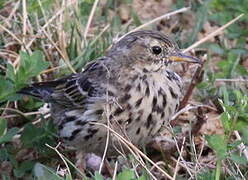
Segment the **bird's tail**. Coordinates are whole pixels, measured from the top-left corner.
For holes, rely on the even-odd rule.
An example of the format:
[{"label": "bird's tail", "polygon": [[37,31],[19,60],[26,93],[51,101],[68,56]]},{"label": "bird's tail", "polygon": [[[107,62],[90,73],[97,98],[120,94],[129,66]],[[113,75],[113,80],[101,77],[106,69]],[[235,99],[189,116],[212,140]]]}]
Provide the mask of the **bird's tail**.
[{"label": "bird's tail", "polygon": [[49,101],[50,98],[52,93],[54,92],[54,90],[58,84],[60,82],[56,81],[51,81],[49,82],[45,82],[35,83],[27,87],[22,88],[21,90],[16,93],[27,95],[29,95],[42,100],[47,101],[45,102]]}]

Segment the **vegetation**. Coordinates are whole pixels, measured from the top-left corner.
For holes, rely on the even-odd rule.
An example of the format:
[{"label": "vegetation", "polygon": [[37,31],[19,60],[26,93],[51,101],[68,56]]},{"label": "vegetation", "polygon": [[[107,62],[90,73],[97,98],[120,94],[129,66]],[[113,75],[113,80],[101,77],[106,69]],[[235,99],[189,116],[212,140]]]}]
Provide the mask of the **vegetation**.
[{"label": "vegetation", "polygon": [[[121,36],[155,17],[190,5],[181,0],[174,3],[167,1],[166,10],[163,5],[164,1],[148,1],[158,8],[154,13],[147,2],[139,0],[116,1],[112,0],[100,1],[93,12],[92,7],[96,1],[90,0],[79,1],[27,0],[10,1],[0,0],[0,143],[0,175],[3,180],[14,179],[91,179],[100,180],[104,179],[104,175],[98,172],[82,172],[76,165],[75,152],[61,146],[57,146],[59,140],[56,134],[56,130],[43,103],[30,97],[23,97],[16,93],[21,88],[34,81],[41,81],[53,79],[75,72],[80,72],[86,63],[98,57],[102,56],[118,35]],[[172,177],[176,179],[248,179],[248,70],[248,46],[247,42],[248,32],[248,8],[246,0],[214,0],[210,1],[190,1],[191,9],[180,14],[176,14],[171,18],[158,21],[144,28],[158,30],[173,35],[182,48],[186,48],[205,37],[240,14],[245,13],[243,17],[217,35],[194,49],[194,53],[205,61],[202,80],[197,85],[191,99],[188,103],[193,107],[202,107],[200,114],[205,121],[195,135],[188,130],[184,139],[184,124],[189,125],[194,130],[191,120],[199,116],[199,111],[189,110],[186,122],[182,122],[183,113],[176,119],[177,125],[172,127],[173,134],[172,138],[177,144],[177,149],[170,154],[171,158],[166,158],[164,153],[147,153],[154,162],[158,162],[159,166]],[[115,159],[112,168],[118,174],[108,178],[123,180],[143,180],[151,178],[150,171],[158,179],[167,176],[147,161],[146,168],[140,165],[133,155],[125,157],[124,165],[118,165],[118,173],[114,169]],[[185,67],[178,70],[183,75],[186,82],[192,78],[192,73],[196,67],[194,66],[185,71]],[[186,141],[180,144],[180,139]],[[151,11],[145,11],[150,7]]]}]

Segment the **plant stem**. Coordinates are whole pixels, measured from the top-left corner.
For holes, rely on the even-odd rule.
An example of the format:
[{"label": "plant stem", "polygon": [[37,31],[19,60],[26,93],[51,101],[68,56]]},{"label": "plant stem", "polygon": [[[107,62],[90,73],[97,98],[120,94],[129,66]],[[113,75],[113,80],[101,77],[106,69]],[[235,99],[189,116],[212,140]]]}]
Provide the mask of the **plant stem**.
[{"label": "plant stem", "polygon": [[215,180],[219,180],[220,179],[221,167],[221,161],[219,158],[217,161],[216,167]]}]

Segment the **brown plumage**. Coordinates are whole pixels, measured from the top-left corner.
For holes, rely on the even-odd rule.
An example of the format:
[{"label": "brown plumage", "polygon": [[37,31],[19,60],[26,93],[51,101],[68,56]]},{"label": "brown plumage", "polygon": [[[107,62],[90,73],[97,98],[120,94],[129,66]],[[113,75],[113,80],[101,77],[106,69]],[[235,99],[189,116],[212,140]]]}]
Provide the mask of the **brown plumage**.
[{"label": "brown plumage", "polygon": [[[106,55],[88,64],[82,73],[73,74],[64,78],[48,82],[35,83],[26,88],[22,89],[20,93],[31,95],[51,104],[51,114],[59,130],[59,135],[71,145],[86,152],[102,153],[105,146],[107,134],[107,129],[97,123],[108,124],[108,119],[111,128],[138,146],[146,144],[158,132],[162,125],[168,123],[172,115],[176,112],[181,94],[182,84],[180,77],[169,68],[170,63],[177,61],[184,61],[188,62],[199,63],[198,59],[181,54],[176,44],[166,36],[158,32],[152,31],[138,31],[129,34],[113,45]],[[110,135],[109,152],[114,152],[115,148],[119,148],[120,144],[116,137]]]}]

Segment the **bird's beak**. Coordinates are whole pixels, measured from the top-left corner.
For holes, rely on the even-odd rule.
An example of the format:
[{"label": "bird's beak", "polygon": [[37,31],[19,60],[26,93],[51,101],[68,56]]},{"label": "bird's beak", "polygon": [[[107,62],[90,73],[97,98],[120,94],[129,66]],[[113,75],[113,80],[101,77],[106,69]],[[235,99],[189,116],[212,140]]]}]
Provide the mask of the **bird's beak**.
[{"label": "bird's beak", "polygon": [[182,54],[183,53],[178,53],[177,51],[177,53],[168,57],[169,60],[172,61],[177,62],[181,62],[196,63],[200,63],[200,64],[202,63],[200,59],[190,56]]}]

